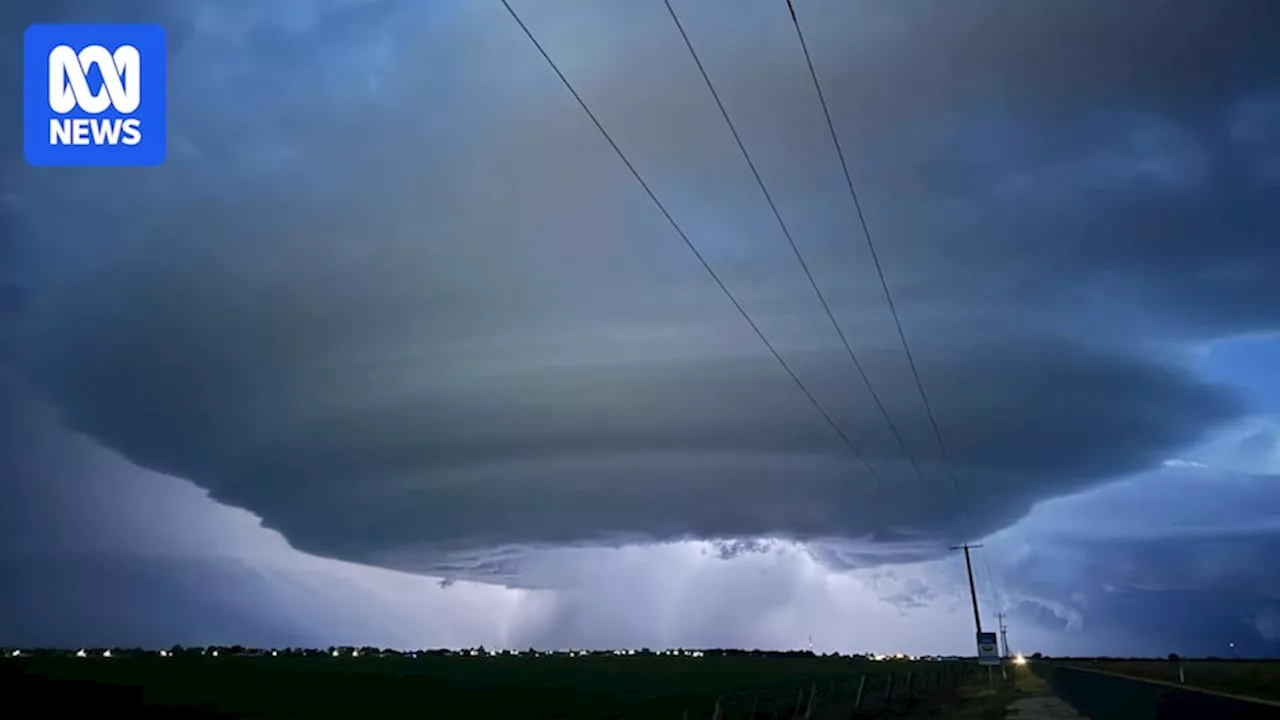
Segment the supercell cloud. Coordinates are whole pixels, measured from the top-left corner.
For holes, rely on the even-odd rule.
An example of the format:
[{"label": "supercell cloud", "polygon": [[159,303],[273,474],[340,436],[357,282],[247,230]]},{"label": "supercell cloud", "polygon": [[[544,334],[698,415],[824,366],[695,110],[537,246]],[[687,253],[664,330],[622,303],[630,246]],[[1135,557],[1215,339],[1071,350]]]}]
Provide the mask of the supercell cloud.
[{"label": "supercell cloud", "polygon": [[[733,4],[742,24],[718,21],[728,5],[675,3],[782,213],[922,473],[917,475],[860,383],[660,3],[563,8],[514,3],[684,229],[863,455],[879,480],[849,452],[745,325],[499,5],[369,2],[272,5],[210,2],[152,11],[172,26],[170,160],[159,170],[35,172],[12,163],[6,184],[0,310],[7,360],[43,392],[70,425],[146,468],[188,479],[222,502],[252,511],[299,549],[329,557],[427,572],[451,568],[457,554],[503,548],[762,536],[895,542],[912,559],[1013,524],[1037,502],[1155,466],[1244,410],[1233,391],[1205,383],[1188,369],[1188,350],[1209,340],[1280,328],[1280,218],[1275,214],[1280,87],[1270,83],[1280,49],[1255,32],[1275,9],[1265,3],[1044,3],[985,13],[985,3],[896,6],[802,2],[797,4],[907,333],[970,509],[960,508],[909,374],[783,4]],[[826,561],[868,562],[833,548]]]}]

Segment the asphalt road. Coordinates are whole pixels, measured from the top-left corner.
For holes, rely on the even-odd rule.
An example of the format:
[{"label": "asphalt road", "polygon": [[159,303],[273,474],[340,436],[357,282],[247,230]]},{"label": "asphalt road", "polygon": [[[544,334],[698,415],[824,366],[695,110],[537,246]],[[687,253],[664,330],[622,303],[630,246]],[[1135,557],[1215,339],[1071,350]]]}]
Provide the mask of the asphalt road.
[{"label": "asphalt road", "polygon": [[1053,691],[1082,714],[1093,720],[1275,720],[1280,717],[1280,708],[1236,700],[1188,690],[1058,666],[1046,662],[1033,665],[1034,672],[1048,682]]}]

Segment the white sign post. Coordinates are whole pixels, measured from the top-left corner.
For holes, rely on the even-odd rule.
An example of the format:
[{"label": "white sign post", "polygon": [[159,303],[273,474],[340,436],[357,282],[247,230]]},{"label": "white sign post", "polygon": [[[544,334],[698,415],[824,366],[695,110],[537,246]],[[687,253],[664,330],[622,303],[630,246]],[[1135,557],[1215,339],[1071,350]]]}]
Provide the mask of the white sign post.
[{"label": "white sign post", "polygon": [[979,664],[985,666],[999,666],[1001,663],[998,646],[997,633],[991,632],[978,632],[977,636],[978,654]]}]

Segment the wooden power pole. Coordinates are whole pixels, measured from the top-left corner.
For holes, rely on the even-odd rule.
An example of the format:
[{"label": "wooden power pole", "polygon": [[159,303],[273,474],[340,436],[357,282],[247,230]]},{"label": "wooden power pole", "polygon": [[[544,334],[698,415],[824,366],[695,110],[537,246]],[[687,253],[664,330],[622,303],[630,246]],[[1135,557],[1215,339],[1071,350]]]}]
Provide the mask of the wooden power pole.
[{"label": "wooden power pole", "polygon": [[971,561],[970,552],[971,548],[981,548],[982,544],[973,544],[965,543],[959,546],[954,546],[949,549],[954,550],[963,550],[965,559],[974,617],[976,630],[977,633],[982,633],[982,624]]}]

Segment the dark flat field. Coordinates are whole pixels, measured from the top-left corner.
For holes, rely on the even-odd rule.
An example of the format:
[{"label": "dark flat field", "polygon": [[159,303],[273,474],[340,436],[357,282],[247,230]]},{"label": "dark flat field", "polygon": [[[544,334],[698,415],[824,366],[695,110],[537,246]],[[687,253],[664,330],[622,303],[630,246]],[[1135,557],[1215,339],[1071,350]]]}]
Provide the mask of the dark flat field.
[{"label": "dark flat field", "polygon": [[865,705],[882,706],[887,695],[894,705],[926,705],[946,696],[962,667],[958,662],[875,662],[850,658],[718,656],[695,658],[648,655],[447,657],[437,656],[376,658],[286,657],[33,657],[0,660],[0,703],[29,712],[130,712],[136,717],[355,717],[406,716],[440,718],[647,718],[709,718],[721,697],[726,719],[749,717],[753,705],[760,717],[789,717],[816,687],[818,707],[850,703],[864,674]]}]

